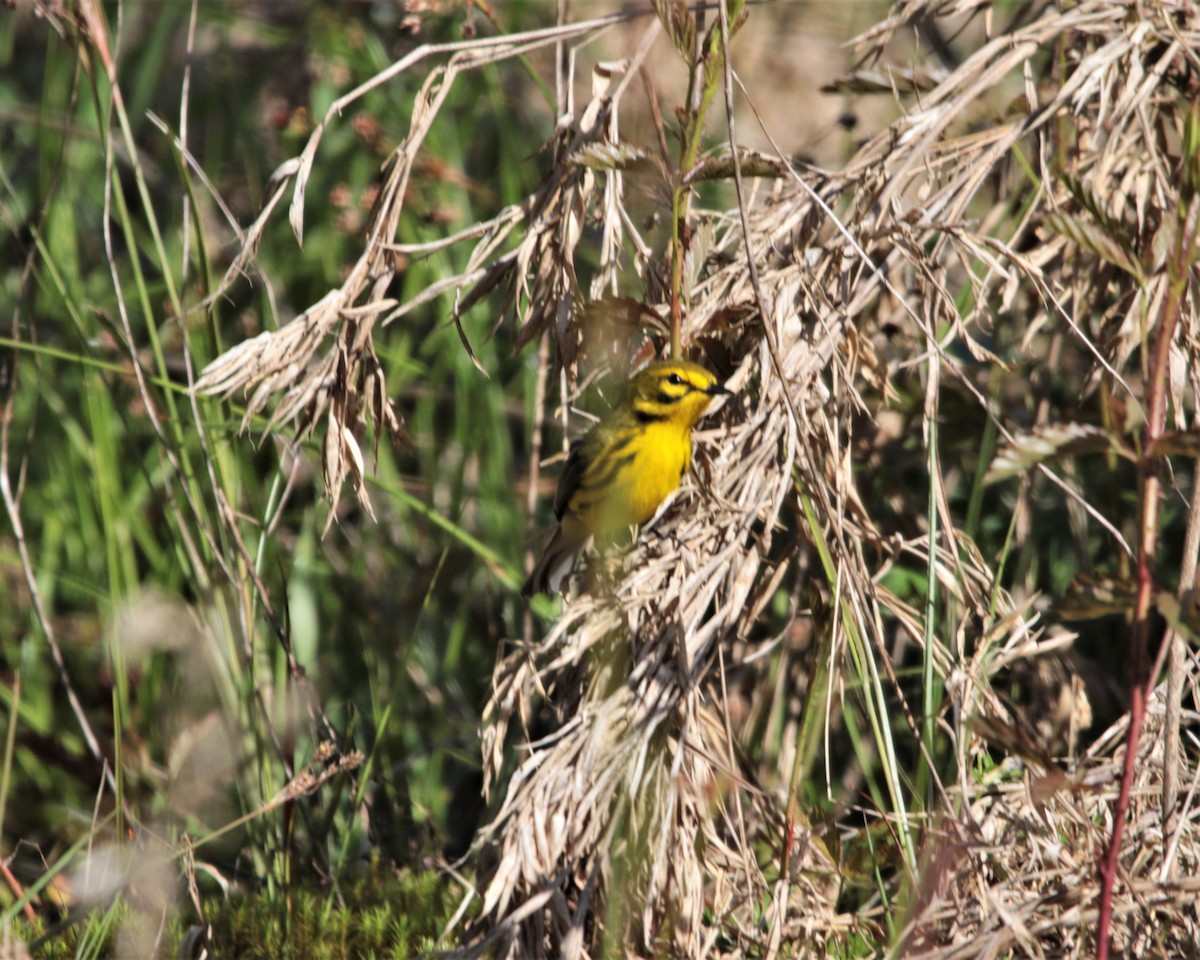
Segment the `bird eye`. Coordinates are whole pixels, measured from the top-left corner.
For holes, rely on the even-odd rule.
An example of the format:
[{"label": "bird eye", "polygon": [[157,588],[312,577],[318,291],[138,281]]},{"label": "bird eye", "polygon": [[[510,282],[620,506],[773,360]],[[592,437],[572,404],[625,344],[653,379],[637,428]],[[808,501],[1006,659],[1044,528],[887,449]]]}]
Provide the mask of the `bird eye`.
[{"label": "bird eye", "polygon": [[672,373],[665,378],[667,382],[673,385],[683,385],[684,381],[677,373]]}]

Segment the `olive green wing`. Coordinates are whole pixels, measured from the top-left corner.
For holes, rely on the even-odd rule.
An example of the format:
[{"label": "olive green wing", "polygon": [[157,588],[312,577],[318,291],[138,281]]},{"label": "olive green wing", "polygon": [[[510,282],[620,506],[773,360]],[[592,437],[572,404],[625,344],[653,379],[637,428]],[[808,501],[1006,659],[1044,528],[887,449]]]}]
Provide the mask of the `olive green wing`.
[{"label": "olive green wing", "polygon": [[578,489],[587,468],[587,464],[592,461],[597,444],[593,442],[594,430],[571,443],[566,464],[558,480],[553,507],[555,518],[561,520],[572,497]]},{"label": "olive green wing", "polygon": [[583,515],[600,503],[620,493],[612,486],[620,471],[627,467],[634,458],[638,431],[617,416],[593,427],[585,436],[575,441],[570,448],[567,463],[560,477],[554,504],[555,514],[560,520],[568,510]]}]

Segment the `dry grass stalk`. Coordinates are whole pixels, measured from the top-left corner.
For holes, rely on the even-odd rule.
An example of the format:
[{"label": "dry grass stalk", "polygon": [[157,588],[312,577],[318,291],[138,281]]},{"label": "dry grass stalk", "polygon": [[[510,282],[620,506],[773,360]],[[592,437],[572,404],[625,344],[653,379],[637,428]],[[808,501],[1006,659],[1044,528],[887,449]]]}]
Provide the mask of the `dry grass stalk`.
[{"label": "dry grass stalk", "polygon": [[[907,956],[930,958],[974,958],[1014,951],[1023,956],[1084,957],[1094,954],[1098,887],[1094,869],[1111,833],[1111,814],[1121,773],[1125,719],[1101,737],[1074,772],[1031,769],[1019,780],[972,792],[962,816],[973,824],[975,842],[941,858],[943,868],[928,883],[932,891],[906,935]],[[1125,842],[1114,929],[1114,951],[1121,956],[1200,957],[1200,813],[1194,793],[1195,771],[1181,770],[1194,790],[1174,835],[1164,836],[1159,808],[1163,771],[1162,726],[1166,708],[1162,689],[1151,706]],[[956,837],[930,838],[931,849],[949,851]],[[1181,879],[1166,880],[1173,869]]]},{"label": "dry grass stalk", "polygon": [[[835,386],[853,408],[857,377],[881,375],[865,332],[875,323],[894,322],[928,344],[946,370],[983,401],[972,375],[932,335],[944,323],[980,363],[1000,364],[979,338],[996,310],[1030,310],[1029,336],[1048,323],[1065,323],[1115,386],[1127,388],[1126,364],[1140,335],[1138,305],[1158,297],[1155,277],[1100,328],[1078,322],[1109,282],[1084,262],[1073,289],[1063,290],[1046,270],[1077,248],[1128,269],[1122,246],[1102,243],[1103,230],[1051,232],[1063,209],[1077,206],[1080,190],[1042,197],[1015,225],[999,205],[987,209],[982,187],[1004,184],[1014,148],[1048,142],[1051,124],[1069,109],[1082,132],[1105,124],[1078,172],[1092,194],[1114,195],[1113,210],[1094,202],[1084,213],[1145,218],[1155,195],[1169,210],[1170,178],[1162,157],[1145,151],[1146,112],[1157,105],[1154,80],[1190,48],[1183,33],[1191,8],[1170,6],[1139,20],[1127,6],[1097,3],[1026,16],[1027,25],[990,42],[922,99],[922,108],[867,144],[841,175],[827,175],[817,189],[830,205],[843,204],[845,232],[829,232],[807,192],[789,187],[759,201],[746,243],[727,222],[692,297],[691,318],[754,308],[742,263],[748,254],[758,262],[795,400],[812,415],[797,435],[760,342],[743,341],[744,370],[762,386],[710,449],[712,486],[701,510],[677,509],[639,542],[631,572],[611,594],[577,599],[541,645],[516,651],[499,670],[484,743],[490,777],[498,775],[508,722],[545,696],[568,718],[559,733],[529,750],[483,843],[494,864],[486,874],[480,945],[502,942],[508,955],[589,954],[601,938],[590,925],[614,920],[614,912],[593,905],[619,858],[639,881],[619,894],[657,911],[603,933],[649,954],[669,929],[671,950],[696,957],[715,949],[697,926],[703,904],[728,953],[794,938],[788,909],[773,915],[763,943],[747,901],[723,901],[724,912],[697,894],[696,875],[706,890],[766,891],[772,882],[753,862],[708,860],[714,837],[769,836],[780,809],[733,779],[714,808],[708,785],[722,782],[715,747],[693,718],[714,692],[715,648],[734,637],[754,592],[765,544],[753,525],[779,515],[795,465],[826,508],[821,524],[835,535],[844,600],[887,663],[879,604],[900,615],[914,639],[924,635],[920,616],[873,586],[851,544],[865,539],[880,548],[924,555],[929,541],[889,542],[878,526],[852,509],[859,501],[838,454],[847,427],[825,420],[812,377],[833,359]],[[1053,954],[1057,928],[1094,890],[1094,857],[1108,833],[1090,826],[1113,801],[1111,754],[1088,761],[1109,790],[1053,791],[1090,854],[1058,863],[1067,896],[1046,896],[1037,874],[1017,869],[1054,830],[1004,834],[995,848],[986,840],[1001,815],[1020,825],[1046,822],[1013,791],[981,792],[972,773],[983,744],[971,734],[973,721],[1020,725],[991,689],[990,678],[1006,664],[1044,652],[1062,640],[1041,641],[1036,619],[1002,592],[992,598],[994,571],[946,515],[955,549],[937,545],[940,572],[963,609],[994,625],[968,656],[938,647],[936,669],[951,682],[961,786],[972,800],[965,811],[947,790],[948,838],[966,852],[949,888],[959,895],[952,912],[934,897],[921,903],[908,940],[912,948],[954,942],[954,956],[982,956],[1013,948]],[[1081,48],[1045,105],[1028,83],[1025,108],[984,134],[963,133],[981,96],[1020,73],[1035,55],[1065,37]],[[1162,887],[1146,898],[1162,857],[1135,857],[1136,874],[1122,896],[1120,944],[1145,945],[1156,909],[1172,903],[1183,921],[1165,934],[1176,947],[1195,942],[1194,909],[1184,907],[1189,889]],[[1146,829],[1156,809],[1154,764],[1143,765],[1139,825],[1127,847],[1171,841]],[[655,831],[636,858],[625,852],[620,831],[630,808]],[[1040,891],[1037,903],[1016,899],[992,870],[1011,853],[1010,870]],[[816,927],[834,928],[832,904],[815,889],[806,905]],[[975,288],[974,311],[962,317],[952,291],[965,280]],[[933,4],[913,5],[873,39],[881,44],[902,19],[935,13]],[[1087,922],[1057,944],[1069,952],[1088,949]],[[1183,820],[1172,842],[1196,856],[1196,836]],[[1045,148],[1037,153],[1045,185],[1061,184]],[[1049,224],[1033,253],[1016,249],[1041,223]],[[1108,185],[1112,178],[1135,189],[1131,210]],[[646,781],[656,759],[676,776]],[[1181,363],[1172,370],[1177,396],[1189,376]],[[1104,521],[1096,507],[1075,494],[1090,515]],[[796,949],[821,952],[819,936]],[[1001,222],[1013,232],[1002,239],[990,232]],[[937,832],[928,834],[926,853],[938,848]],[[881,271],[862,271],[863,252]],[[703,319],[689,331],[694,339],[705,335]],[[687,878],[665,888],[665,875]]]},{"label": "dry grass stalk", "polygon": [[[957,617],[958,640],[930,651],[948,694],[955,784],[934,783],[938,810],[926,823],[907,947],[931,956],[1079,956],[1093,948],[1095,855],[1107,837],[1121,738],[1106,734],[1076,770],[1046,766],[1017,785],[981,786],[976,770],[989,749],[975,731],[1023,728],[991,686],[1000,667],[1050,650],[1028,600],[995,588],[995,567],[955,525],[944,491],[937,492],[939,537],[905,536],[868,514],[847,461],[856,413],[906,368],[921,364],[987,409],[982,373],[1004,366],[986,341],[998,314],[1025,316],[1025,348],[1045,329],[1060,330],[1110,390],[1136,406],[1141,375],[1132,361],[1166,283],[1152,242],[1179,195],[1170,146],[1173,116],[1200,47],[1200,12],[1190,3],[1131,4],[1090,0],[1065,9],[1036,4],[947,73],[888,129],[867,142],[840,173],[813,171],[757,192],[745,236],[733,214],[697,214],[684,340],[722,342],[743,389],[698,439],[704,490],[689,481],[668,513],[644,532],[610,586],[576,598],[544,641],[514,650],[498,667],[483,740],[487,784],[498,784],[514,720],[527,731],[538,703],[551,702],[563,721],[551,736],[525,745],[500,810],[479,841],[481,912],[469,927],[465,953],[507,956],[594,956],[603,942],[646,955],[772,954],[785,944],[797,955],[817,955],[848,923],[836,915],[836,865],[803,836],[785,850],[790,825],[782,799],[756,787],[732,743],[720,667],[778,583],[767,570],[777,523],[799,491],[812,498],[832,560],[834,691],[841,690],[842,656],[856,633],[876,689],[864,695],[876,710],[900,704],[916,739],[916,715],[890,671],[893,639],[925,643],[925,618],[880,587],[866,556],[927,558]],[[559,124],[553,170],[534,197],[458,238],[478,241],[468,269],[438,289],[471,287],[461,306],[501,289],[523,344],[552,329],[567,364],[583,338],[575,255],[586,223],[603,227],[604,267],[590,297],[612,290],[626,250],[652,313],[666,315],[662,269],[624,209],[625,179],[658,177],[637,150],[622,150],[615,121],[621,90],[599,74],[593,102]],[[391,171],[364,259],[350,281],[289,327],[213,364],[201,385],[213,390],[255,389],[252,410],[281,395],[274,419],[310,428],[328,410],[339,426],[325,452],[333,496],[347,470],[336,466],[358,406],[354,375],[374,376],[370,339],[379,322],[412,308],[383,297],[403,178],[436,111],[438,90],[464,61],[429,83],[425,110]],[[1186,755],[1161,753],[1162,701],[1156,701],[1126,842],[1116,935],[1122,951],[1166,944],[1183,957],[1199,940],[1193,883],[1162,878],[1195,875],[1200,857],[1193,796],[1164,835],[1157,797],[1165,764],[1182,784],[1195,782]],[[876,59],[906,24],[974,11],[979,5],[911,1],[859,41],[864,60]],[[1188,298],[1169,385],[1177,412],[1197,389],[1199,326]],[[1120,531],[1072,484],[1039,460],[1036,466],[1106,532],[1111,551],[1130,551]],[[761,316],[744,264],[755,260],[768,315]],[[761,335],[766,323],[780,346],[778,373]],[[514,252],[495,253],[519,223],[527,230]],[[939,417],[940,392],[927,392],[926,424]],[[906,785],[893,769],[889,783],[899,811]],[[905,355],[878,333],[898,329]],[[971,352],[968,362],[947,348],[955,339]],[[338,348],[317,356],[329,336]]]},{"label": "dry grass stalk", "polygon": [[[234,347],[206,367],[194,390],[202,394],[250,393],[242,426],[273,405],[266,431],[288,425],[302,438],[325,424],[322,463],[327,495],[336,503],[348,478],[361,505],[373,516],[364,480],[364,459],[357,437],[361,420],[369,423],[377,442],[382,435],[406,442],[374,345],[375,330],[439,294],[481,277],[484,271],[472,269],[402,305],[387,295],[397,273],[399,248],[393,243],[404,208],[406,189],[423,142],[460,73],[519,56],[551,44],[594,33],[624,17],[612,17],[509,37],[421,47],[332,105],[299,156],[283,164],[272,177],[272,193],[257,221],[246,233],[243,246],[216,296],[251,264],[260,238],[288,185],[294,183],[289,219],[299,240],[303,234],[304,192],[325,129],[352,102],[429,56],[449,54],[448,62],[432,69],[415,101],[409,133],[390,157],[368,227],[364,250],[343,283],[278,331],[267,331]],[[534,198],[526,211],[507,210],[492,223],[470,233],[484,233],[475,254],[478,260],[492,255],[523,215],[533,215],[535,227],[571,221],[548,214],[540,198]],[[539,277],[550,267],[555,280],[552,290],[536,289],[539,305],[553,292],[559,320],[574,288],[571,263],[552,265],[539,261]],[[579,188],[571,177],[570,185],[555,184],[549,192],[556,202]],[[517,257],[522,269],[530,263]]]},{"label": "dry grass stalk", "polygon": [[[806,397],[835,340],[814,344],[786,311],[774,318],[786,343],[790,385],[775,377],[761,350],[733,380],[757,374],[760,391],[755,402],[742,401],[737,419],[700,437],[710,489],[685,486],[670,513],[642,537],[627,563],[631,571],[612,591],[579,598],[535,650],[516,650],[498,670],[484,738],[488,783],[500,776],[508,724],[514,716],[530,714],[541,691],[572,719],[549,742],[532,751],[515,774],[505,803],[484,839],[499,857],[484,893],[484,917],[509,934],[506,951],[515,956],[555,955],[559,950],[582,949],[580,917],[567,911],[547,920],[547,946],[512,925],[512,910],[543,894],[572,905],[609,893],[613,872],[622,873],[632,912],[633,942],[652,954],[663,917],[670,917],[670,948],[687,956],[705,952],[705,910],[714,908],[706,878],[721,877],[725,899],[717,916],[750,915],[771,885],[744,847],[748,817],[779,848],[784,820],[770,798],[747,786],[744,817],[732,806],[712,805],[733,783],[745,785],[711,688],[717,646],[737,633],[743,611],[758,604],[754,581],[762,556],[770,550],[771,530],[792,485],[789,465],[797,443],[781,394],[786,388]],[[827,898],[795,890],[810,924],[821,928],[832,911]],[[828,873],[832,865],[802,845],[795,867]]]}]

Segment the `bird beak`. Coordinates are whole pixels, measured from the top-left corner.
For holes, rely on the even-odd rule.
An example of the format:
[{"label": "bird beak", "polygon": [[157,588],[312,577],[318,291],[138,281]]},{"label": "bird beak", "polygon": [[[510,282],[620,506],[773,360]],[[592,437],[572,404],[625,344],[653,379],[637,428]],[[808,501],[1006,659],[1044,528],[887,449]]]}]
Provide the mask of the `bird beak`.
[{"label": "bird beak", "polygon": [[705,391],[709,396],[728,395],[732,395],[732,391],[720,384],[714,384]]}]

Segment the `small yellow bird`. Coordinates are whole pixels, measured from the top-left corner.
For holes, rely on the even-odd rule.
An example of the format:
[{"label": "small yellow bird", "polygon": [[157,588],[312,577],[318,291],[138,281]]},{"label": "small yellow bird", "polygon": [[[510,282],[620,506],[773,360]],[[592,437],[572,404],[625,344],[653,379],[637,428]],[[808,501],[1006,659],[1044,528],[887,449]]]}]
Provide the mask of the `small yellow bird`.
[{"label": "small yellow bird", "polygon": [[526,599],[535,592],[558,593],[572,570],[577,557],[593,536],[603,540],[620,530],[649,520],[669,494],[677,489],[691,461],[691,430],[717,395],[730,393],[709,370],[688,361],[660,361],[649,365],[627,381],[622,399],[610,414],[572,444],[556,490],[554,512],[558,522],[541,557],[521,590]]}]

